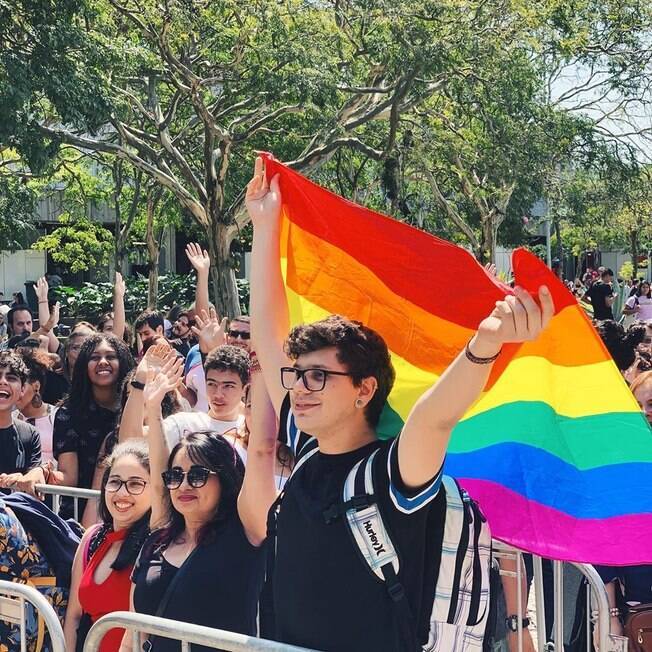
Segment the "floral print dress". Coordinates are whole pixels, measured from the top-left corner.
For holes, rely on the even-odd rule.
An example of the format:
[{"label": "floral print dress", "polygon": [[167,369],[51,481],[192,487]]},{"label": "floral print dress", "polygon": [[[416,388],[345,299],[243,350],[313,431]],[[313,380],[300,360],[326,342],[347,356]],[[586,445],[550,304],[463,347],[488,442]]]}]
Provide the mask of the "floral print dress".
[{"label": "floral print dress", "polygon": [[[63,626],[68,597],[68,589],[56,586],[56,580],[54,570],[44,556],[32,536],[24,529],[12,510],[0,499],[0,579],[8,581],[32,585],[43,594],[52,606]],[[49,637],[43,623],[32,605],[26,605],[27,652],[49,652],[50,647]],[[20,652],[20,627],[0,619],[0,652]]]}]

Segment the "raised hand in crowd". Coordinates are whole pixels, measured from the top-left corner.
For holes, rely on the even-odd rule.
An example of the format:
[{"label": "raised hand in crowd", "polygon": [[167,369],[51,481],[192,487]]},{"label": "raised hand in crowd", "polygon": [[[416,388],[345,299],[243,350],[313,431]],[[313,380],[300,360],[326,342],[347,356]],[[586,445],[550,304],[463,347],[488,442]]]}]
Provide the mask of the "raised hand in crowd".
[{"label": "raised hand in crowd", "polygon": [[115,275],[113,299],[113,332],[117,338],[123,339],[126,326],[126,319],[124,299],[126,292],[126,285],[121,273],[116,271]]},{"label": "raised hand in crowd", "polygon": [[224,318],[220,321],[214,308],[210,307],[209,311],[203,310],[200,316],[198,313],[195,319],[196,325],[191,328],[192,332],[197,338],[201,353],[207,355],[216,348],[227,343],[226,331],[228,319]]},{"label": "raised hand in crowd", "polygon": [[178,359],[182,361],[167,342],[161,340],[149,348],[137,366],[131,385],[128,398],[121,416],[118,432],[118,441],[122,442],[130,438],[145,436],[144,425],[144,416],[145,412],[143,391],[150,372],[156,374],[164,367],[167,362]]},{"label": "raised hand in crowd", "polygon": [[196,243],[189,243],[186,248],[186,254],[190,263],[196,271],[197,275],[195,303],[194,308],[196,314],[201,314],[209,309],[210,302],[209,297],[209,287],[210,257],[207,251],[202,249],[200,245]]},{"label": "raised hand in crowd", "polygon": [[152,529],[163,526],[167,519],[167,509],[165,500],[166,490],[160,475],[166,470],[169,456],[169,450],[162,426],[162,414],[161,405],[166,394],[176,389],[181,381],[183,374],[183,360],[179,357],[168,356],[159,369],[154,365],[148,366],[145,388],[141,391],[149,426],[148,437],[152,486],[152,514],[151,525]]},{"label": "raised hand in crowd", "polygon": [[[38,302],[38,312],[39,324],[44,326],[50,323],[50,312],[48,294],[49,296],[49,285],[45,276],[38,279],[34,287],[35,292]],[[56,320],[46,333],[48,338],[48,350],[54,353],[58,351],[60,346],[59,341],[53,331],[54,327],[58,324],[59,316],[57,311]]]}]

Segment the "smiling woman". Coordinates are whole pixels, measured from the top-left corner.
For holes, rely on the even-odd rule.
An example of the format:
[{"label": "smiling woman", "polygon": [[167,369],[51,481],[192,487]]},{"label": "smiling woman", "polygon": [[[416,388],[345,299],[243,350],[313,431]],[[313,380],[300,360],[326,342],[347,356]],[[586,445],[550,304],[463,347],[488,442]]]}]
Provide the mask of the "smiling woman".
[{"label": "smiling woman", "polygon": [[[127,347],[123,342],[112,335],[104,333],[90,336],[84,342],[76,359],[70,392],[55,417],[53,437],[54,453],[59,465],[57,480],[59,484],[90,488],[100,446],[107,434],[114,428],[118,406],[118,393],[124,378],[134,366],[134,361]],[[83,524],[94,523],[93,510],[84,515]],[[68,504],[68,517],[71,510]],[[80,510],[84,509],[80,502]]]},{"label": "smiling woman", "polygon": [[[91,624],[109,612],[129,609],[130,577],[136,557],[149,531],[151,503],[149,460],[147,446],[141,441],[132,440],[118,446],[106,461],[102,480],[100,508],[101,524],[90,528],[84,535],[74,562],[70,598],[65,624],[66,650],[82,650],[86,634]],[[117,652],[124,630],[114,629],[109,632],[102,642],[99,652]]]}]

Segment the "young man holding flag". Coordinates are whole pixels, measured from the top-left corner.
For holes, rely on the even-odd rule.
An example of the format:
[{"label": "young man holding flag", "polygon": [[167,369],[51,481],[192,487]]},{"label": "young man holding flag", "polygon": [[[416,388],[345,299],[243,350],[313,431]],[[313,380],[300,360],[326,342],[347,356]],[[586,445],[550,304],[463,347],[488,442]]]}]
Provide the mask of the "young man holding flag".
[{"label": "young man holding flag", "polygon": [[[267,180],[262,159],[258,158],[247,192],[247,207],[254,226],[251,283],[252,340],[274,406],[280,418],[280,438],[293,449],[302,468],[288,483],[277,521],[276,559],[273,577],[274,636],[281,641],[322,650],[357,650],[392,651],[408,649],[405,633],[382,581],[378,581],[361,560],[343,514],[338,513],[343,485],[354,465],[374,454],[375,498],[401,561],[398,579],[408,601],[413,639],[420,647],[427,642],[442,543],[446,503],[439,491],[445,454],[452,429],[480,395],[503,344],[536,339],[555,312],[549,291],[543,286],[539,291],[540,306],[521,288],[497,303],[495,308],[480,324],[477,332],[439,380],[416,403],[396,441],[378,441],[375,428],[395,377],[387,347],[381,336],[358,322],[335,316],[290,330],[287,302],[280,267],[281,194],[278,177]],[[433,520],[441,524],[439,544],[432,539]],[[305,452],[313,436],[319,448],[308,458]],[[369,539],[378,541],[377,533],[368,531]]]}]

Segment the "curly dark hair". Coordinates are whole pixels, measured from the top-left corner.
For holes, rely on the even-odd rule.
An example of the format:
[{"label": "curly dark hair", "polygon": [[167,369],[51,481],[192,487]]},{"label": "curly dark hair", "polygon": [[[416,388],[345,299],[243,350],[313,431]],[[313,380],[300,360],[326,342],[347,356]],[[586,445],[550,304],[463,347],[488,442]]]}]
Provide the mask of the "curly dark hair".
[{"label": "curly dark hair", "polygon": [[337,358],[347,369],[355,386],[359,386],[364,378],[372,377],[376,378],[378,386],[374,395],[365,408],[365,415],[370,427],[376,427],[395,379],[395,373],[386,343],[378,333],[359,322],[348,319],[339,315],[332,315],[324,319],[310,324],[299,325],[292,329],[285,344],[285,351],[290,358],[296,360],[300,355],[332,347],[337,350]]},{"label": "curly dark hair", "polygon": [[119,363],[119,373],[115,387],[116,397],[125,377],[134,366],[134,359],[125,343],[109,333],[97,333],[87,337],[82,346],[75,364],[69,393],[64,402],[68,407],[73,418],[79,417],[87,413],[88,407],[93,400],[93,387],[88,375],[87,370],[90,359],[97,346],[104,341],[113,348],[117,355]]},{"label": "curly dark hair", "polygon": [[[222,436],[209,432],[195,432],[184,436],[173,448],[168,459],[167,469],[173,468],[173,462],[178,452],[184,449],[192,463],[205,467],[218,474],[220,485],[220,497],[217,509],[212,519],[201,528],[198,539],[200,543],[209,541],[237,512],[237,499],[241,489],[244,477],[244,465],[235,447]],[[161,536],[160,545],[164,548],[177,538],[185,528],[184,518],[173,506],[168,490],[166,496],[169,521]]]},{"label": "curly dark hair", "polygon": [[623,326],[612,320],[604,320],[596,323],[596,328],[605,346],[615,362],[619,370],[624,371],[630,368],[636,358],[636,351],[637,347],[643,340],[646,334],[646,330],[645,326],[634,325],[626,331]]},{"label": "curly dark hair", "polygon": [[39,348],[27,349],[20,348],[19,353],[27,370],[27,377],[26,382],[30,383],[39,382],[41,387],[41,394],[46,384],[48,370],[52,369],[52,362],[46,352]]},{"label": "curly dark hair", "polygon": [[205,373],[212,369],[223,371],[231,371],[237,373],[244,385],[248,383],[250,371],[250,357],[246,350],[240,347],[229,345],[223,345],[218,347],[209,354],[204,365],[204,369]]},{"label": "curly dark hair", "polygon": [[12,373],[16,375],[20,380],[22,385],[24,385],[28,377],[28,370],[23,359],[19,354],[12,350],[13,351],[0,351],[0,368],[8,369]]},{"label": "curly dark hair", "polygon": [[[101,494],[98,511],[103,524],[92,538],[89,548],[89,558],[99,547],[109,532],[113,531],[113,519],[106,505],[106,486],[112,466],[120,459],[128,455],[133,455],[148,473],[150,471],[148,447],[144,441],[132,439],[116,447],[110,456],[103,461],[105,468],[101,484]],[[126,537],[123,541],[117,556],[110,567],[115,570],[122,570],[133,565],[145,540],[149,534],[149,528],[151,512],[151,508],[136,522],[130,527]]]}]

